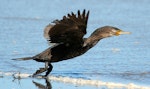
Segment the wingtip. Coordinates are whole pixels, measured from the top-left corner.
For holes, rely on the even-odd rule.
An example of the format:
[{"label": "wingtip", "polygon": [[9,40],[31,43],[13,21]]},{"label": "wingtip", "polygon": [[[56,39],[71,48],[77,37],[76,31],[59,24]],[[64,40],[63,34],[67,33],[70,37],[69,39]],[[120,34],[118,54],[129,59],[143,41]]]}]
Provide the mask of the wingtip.
[{"label": "wingtip", "polygon": [[89,16],[90,10],[88,10],[87,14],[87,18]]}]

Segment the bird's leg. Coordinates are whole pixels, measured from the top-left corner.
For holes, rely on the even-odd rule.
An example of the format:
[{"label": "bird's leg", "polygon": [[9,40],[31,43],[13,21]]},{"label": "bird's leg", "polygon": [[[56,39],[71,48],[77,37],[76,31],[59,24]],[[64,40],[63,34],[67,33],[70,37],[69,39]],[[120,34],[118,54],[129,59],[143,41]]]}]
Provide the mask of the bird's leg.
[{"label": "bird's leg", "polygon": [[49,63],[48,66],[49,66],[47,71],[45,75],[45,77],[52,71],[53,67],[51,63]]},{"label": "bird's leg", "polygon": [[38,70],[33,74],[33,77],[36,76],[36,75],[41,73],[47,71],[49,64],[48,62],[45,62],[45,68],[41,68]]}]

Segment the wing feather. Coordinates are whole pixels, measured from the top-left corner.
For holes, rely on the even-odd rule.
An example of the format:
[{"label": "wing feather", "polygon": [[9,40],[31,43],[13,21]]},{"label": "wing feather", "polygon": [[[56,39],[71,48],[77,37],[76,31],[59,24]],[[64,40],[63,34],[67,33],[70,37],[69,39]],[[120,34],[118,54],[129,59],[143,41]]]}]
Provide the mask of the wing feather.
[{"label": "wing feather", "polygon": [[49,25],[46,26],[44,30],[44,35],[43,33],[44,38],[48,40],[49,42],[50,39],[49,34],[48,34],[51,29],[54,25],[49,24]]},{"label": "wing feather", "polygon": [[50,29],[48,34],[51,41],[51,43],[56,43],[71,44],[81,44],[83,41],[83,37],[86,33],[87,23],[89,14],[89,10],[86,14],[86,10],[83,10],[82,14],[78,9],[77,14],[75,14],[72,12],[68,14],[66,15],[68,16],[63,16],[63,19],[61,20],[57,20],[55,23],[54,21],[55,25]]}]

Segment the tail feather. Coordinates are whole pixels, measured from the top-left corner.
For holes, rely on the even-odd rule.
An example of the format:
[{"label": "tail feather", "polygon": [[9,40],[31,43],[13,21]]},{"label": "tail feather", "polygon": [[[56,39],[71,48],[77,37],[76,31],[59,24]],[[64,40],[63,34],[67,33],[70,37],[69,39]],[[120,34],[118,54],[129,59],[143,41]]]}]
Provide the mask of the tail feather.
[{"label": "tail feather", "polygon": [[26,57],[22,58],[16,58],[11,60],[16,60],[20,61],[25,60],[32,60],[34,58],[32,57]]},{"label": "tail feather", "polygon": [[[50,61],[51,59],[51,55],[52,57],[51,52],[51,47],[48,48],[42,52],[34,56],[30,57],[16,58],[11,60],[16,60],[20,61],[25,60],[35,60],[39,62],[41,62]],[[55,44],[53,47],[57,46],[59,44]]]}]

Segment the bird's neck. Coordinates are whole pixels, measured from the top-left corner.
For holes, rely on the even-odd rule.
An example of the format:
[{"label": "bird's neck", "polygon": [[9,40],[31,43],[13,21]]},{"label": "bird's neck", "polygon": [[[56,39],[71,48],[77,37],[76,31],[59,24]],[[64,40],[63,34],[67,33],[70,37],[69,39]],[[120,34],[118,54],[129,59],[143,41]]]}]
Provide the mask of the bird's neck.
[{"label": "bird's neck", "polygon": [[91,35],[91,36],[85,39],[84,42],[83,47],[88,47],[89,49],[97,44],[102,38],[103,37],[98,37],[95,35]]}]

